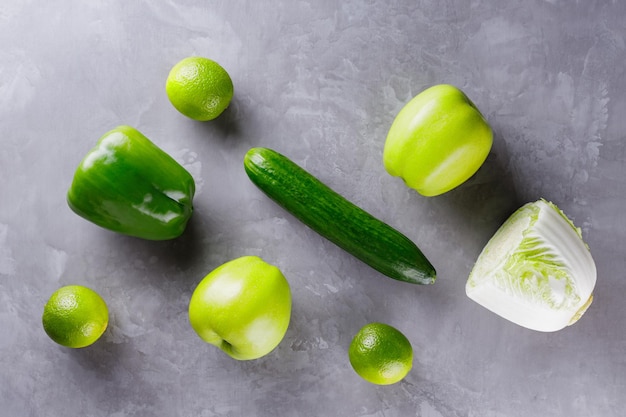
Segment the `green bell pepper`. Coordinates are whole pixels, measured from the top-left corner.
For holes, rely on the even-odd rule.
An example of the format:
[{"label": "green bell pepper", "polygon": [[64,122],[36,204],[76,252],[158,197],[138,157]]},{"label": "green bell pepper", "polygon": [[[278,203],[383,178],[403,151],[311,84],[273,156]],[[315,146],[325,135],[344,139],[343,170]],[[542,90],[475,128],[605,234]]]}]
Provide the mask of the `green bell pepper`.
[{"label": "green bell pepper", "polygon": [[101,227],[123,234],[150,240],[164,240],[176,238],[183,233],[193,210],[192,202],[195,191],[195,183],[191,175],[176,161],[137,130],[129,126],[119,126],[102,136],[95,147],[88,153],[77,168],[67,195],[68,205],[75,213]]},{"label": "green bell pepper", "polygon": [[491,149],[493,138],[491,127],[478,109],[462,91],[451,85],[442,84],[428,88],[409,101],[396,116],[388,133],[383,154],[384,166],[389,174],[402,178],[409,187],[414,189],[424,196],[434,196],[442,194],[458,186],[470,178],[485,161]]}]

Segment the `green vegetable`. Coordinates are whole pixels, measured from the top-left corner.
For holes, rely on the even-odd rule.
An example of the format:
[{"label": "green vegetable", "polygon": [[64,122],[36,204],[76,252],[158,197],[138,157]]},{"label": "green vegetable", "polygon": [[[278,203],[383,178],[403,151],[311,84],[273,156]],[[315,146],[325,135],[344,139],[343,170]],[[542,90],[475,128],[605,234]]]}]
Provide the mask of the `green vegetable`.
[{"label": "green vegetable", "polygon": [[397,280],[418,284],[432,284],[436,277],[435,269],[413,242],[399,232],[345,199],[286,157],[272,150],[265,148],[253,148],[247,152],[244,161],[245,170],[253,183],[272,199],[313,230],[380,272]]},{"label": "green vegetable", "polygon": [[68,204],[73,211],[84,218],[104,228],[124,234],[150,240],[163,240],[175,238],[182,234],[193,211],[192,202],[195,190],[194,180],[184,168],[137,130],[128,126],[119,126],[102,136],[95,147],[87,154],[78,167],[67,195]]},{"label": "green vegetable", "polygon": [[470,178],[481,166],[489,154],[492,144],[492,130],[477,108],[463,92],[454,86],[444,84],[430,87],[413,98],[397,115],[389,131],[385,144],[383,157],[384,165],[390,175],[401,177],[407,185],[425,196],[435,196],[446,192],[458,186]]},{"label": "green vegetable", "polygon": [[592,303],[592,294],[596,281],[596,267],[587,245],[583,241],[581,232],[555,204],[542,199],[522,206],[505,222],[489,241],[479,256],[466,284],[466,293],[473,300],[502,317],[527,328],[540,331],[556,331],[576,322]]}]

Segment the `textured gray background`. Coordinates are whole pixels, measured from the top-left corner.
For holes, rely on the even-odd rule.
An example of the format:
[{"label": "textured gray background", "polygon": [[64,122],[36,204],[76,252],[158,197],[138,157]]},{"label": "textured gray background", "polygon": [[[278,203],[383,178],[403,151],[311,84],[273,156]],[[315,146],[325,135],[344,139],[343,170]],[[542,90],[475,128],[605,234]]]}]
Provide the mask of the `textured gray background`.
[{"label": "textured gray background", "polygon": [[[622,416],[626,405],[626,302],[625,257],[626,5],[623,1],[447,0],[202,1],[198,0],[84,2],[31,0],[4,0],[0,6],[0,397],[0,416],[419,416],[423,417]],[[598,277],[594,303],[579,324],[553,334],[534,333],[498,318],[465,297],[464,284],[477,254],[502,221],[519,205],[543,197],[554,201],[581,227],[597,263]],[[155,243],[114,235],[83,220],[69,211],[64,198],[76,165],[102,134],[121,123],[136,127],[187,167],[197,181],[196,211],[187,233],[176,241]],[[411,237],[437,266],[439,279],[433,287],[418,287],[384,278],[301,225],[255,189],[242,169],[242,156],[252,146],[270,146],[290,156],[339,192]],[[413,96],[430,85],[446,82],[458,85],[475,101],[495,129],[495,145],[484,167],[465,185],[441,197],[423,198],[384,172],[381,159],[386,133],[396,113]],[[187,322],[187,303],[197,282],[213,268],[230,259],[251,253],[279,266],[291,284],[294,300],[292,322],[280,348],[261,360],[238,363],[196,337]],[[231,107],[219,120],[201,124],[179,115],[165,97],[164,82],[171,65],[189,55],[204,55],[221,63],[232,76],[236,92]],[[91,286],[107,300],[111,314],[110,327],[98,343],[81,351],[62,348],[47,338],[40,324],[43,305],[54,289],[73,283]],[[352,334],[369,321],[384,321],[404,331],[415,348],[414,369],[402,383],[379,388],[360,379],[351,368],[346,353]]]}]

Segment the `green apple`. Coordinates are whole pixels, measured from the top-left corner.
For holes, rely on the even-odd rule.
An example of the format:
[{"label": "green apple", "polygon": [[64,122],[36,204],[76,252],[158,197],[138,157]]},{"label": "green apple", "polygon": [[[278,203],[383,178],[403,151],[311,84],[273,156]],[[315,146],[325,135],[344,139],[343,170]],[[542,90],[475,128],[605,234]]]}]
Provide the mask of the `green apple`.
[{"label": "green apple", "polygon": [[208,274],[196,287],[189,302],[189,319],[192,327],[201,339],[218,347],[235,359],[242,360],[257,359],[271,352],[282,340],[289,325],[291,313],[291,294],[289,284],[280,270],[276,267],[255,256],[245,256],[230,261],[218,267]]},{"label": "green apple", "polygon": [[483,164],[491,149],[493,137],[491,128],[478,109],[462,91],[452,85],[442,84],[428,88],[416,96],[403,107],[396,117],[388,133],[384,148],[383,159],[385,168],[389,174],[402,178],[408,186],[425,196],[434,196],[442,194],[458,186],[470,178]]}]

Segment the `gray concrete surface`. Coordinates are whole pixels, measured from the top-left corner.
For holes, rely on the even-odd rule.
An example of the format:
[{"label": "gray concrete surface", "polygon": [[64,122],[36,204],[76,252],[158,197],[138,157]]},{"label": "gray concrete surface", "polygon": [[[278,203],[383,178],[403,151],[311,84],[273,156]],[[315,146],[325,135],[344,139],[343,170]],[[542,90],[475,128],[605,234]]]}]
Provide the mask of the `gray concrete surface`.
[{"label": "gray concrete surface", "polygon": [[[0,286],[0,416],[346,416],[499,417],[622,416],[626,407],[626,262],[626,161],[626,3],[619,1],[465,1],[201,1],[197,0],[85,2],[4,0],[0,6]],[[525,330],[486,311],[465,296],[464,284],[479,251],[504,219],[521,204],[542,197],[554,201],[580,226],[597,263],[598,277],[594,303],[580,322],[560,332],[547,334]],[[70,211],[64,197],[77,164],[103,133],[122,123],[136,127],[184,165],[197,180],[196,210],[186,235],[174,241],[157,243],[119,236],[92,225]],[[249,181],[242,168],[242,156],[252,146],[269,146],[291,157],[343,195],[406,234],[420,246],[438,269],[438,283],[427,288],[388,280],[318,236],[262,195]],[[462,187],[440,197],[423,198],[384,171],[381,157],[387,130],[400,108],[424,87],[447,82],[461,87],[484,113],[496,133],[493,150],[482,169]],[[235,362],[197,337],[187,321],[187,303],[196,284],[213,268],[232,258],[253,254],[281,267],[291,285],[294,299],[292,321],[284,341],[270,355],[252,362]],[[232,75],[236,93],[229,110],[214,122],[195,123],[176,112],[165,95],[164,81],[172,64],[189,55],[202,55],[220,62]],[[53,344],[40,326],[44,302],[57,287],[73,283],[90,286],[106,298],[111,314],[110,327],[100,341],[86,349],[72,350]],[[353,333],[370,320],[386,322],[405,332],[415,349],[414,369],[402,383],[380,388],[362,381],[350,367],[346,353]]]}]

